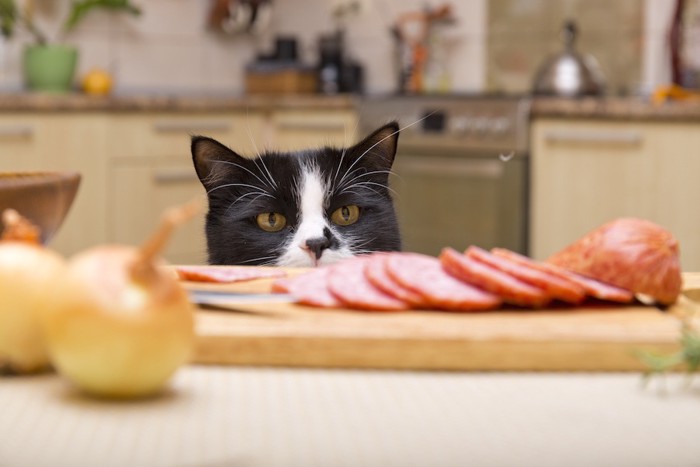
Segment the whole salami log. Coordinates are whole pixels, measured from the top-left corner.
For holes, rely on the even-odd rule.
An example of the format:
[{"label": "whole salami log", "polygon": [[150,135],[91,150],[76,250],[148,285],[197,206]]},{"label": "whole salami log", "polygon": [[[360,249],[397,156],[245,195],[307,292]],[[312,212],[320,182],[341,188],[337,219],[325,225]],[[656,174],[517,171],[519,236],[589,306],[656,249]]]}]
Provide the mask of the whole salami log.
[{"label": "whole salami log", "polygon": [[328,278],[328,289],[344,306],[355,309],[381,311],[397,311],[411,308],[407,303],[391,296],[374,286],[367,278],[365,274],[365,268],[368,262],[372,261],[372,257],[356,257],[331,266]]},{"label": "whole salami log", "polygon": [[404,253],[389,255],[386,260],[386,272],[398,283],[424,297],[429,306],[442,310],[459,311],[481,311],[495,309],[501,305],[501,299],[494,295],[471,286],[462,282],[448,274],[436,258],[416,253]]},{"label": "whole salami log", "polygon": [[543,307],[551,298],[541,289],[529,285],[503,272],[466,256],[451,248],[444,248],[441,253],[439,258],[445,268],[449,273],[462,280],[499,296],[507,303],[527,307]]},{"label": "whole salami log", "polygon": [[423,296],[403,286],[395,280],[388,274],[387,267],[387,261],[390,255],[400,255],[404,253],[388,253],[384,254],[381,253],[372,255],[365,265],[365,273],[368,280],[376,287],[391,296],[409,304],[413,308],[425,307],[428,303]]},{"label": "whole salami log", "polygon": [[604,224],[549,258],[547,262],[585,276],[629,290],[635,293],[648,295],[661,304],[671,304],[675,302],[681,290],[682,282],[680,266],[678,241],[669,231],[647,220],[635,218],[620,218]]},{"label": "whole salami log", "polygon": [[579,304],[585,299],[586,295],[585,291],[582,287],[571,281],[556,276],[544,271],[539,270],[528,265],[509,260],[495,255],[481,248],[472,245],[466,250],[465,254],[469,257],[508,274],[526,283],[543,290],[553,298],[572,304]]},{"label": "whole salami log", "polygon": [[498,248],[493,248],[492,253],[496,256],[505,258],[519,264],[527,265],[534,268],[572,282],[583,288],[586,294],[592,297],[602,300],[612,301],[620,303],[631,303],[634,299],[634,294],[627,290],[598,281],[581,276],[549,263],[537,261],[510,250]]}]

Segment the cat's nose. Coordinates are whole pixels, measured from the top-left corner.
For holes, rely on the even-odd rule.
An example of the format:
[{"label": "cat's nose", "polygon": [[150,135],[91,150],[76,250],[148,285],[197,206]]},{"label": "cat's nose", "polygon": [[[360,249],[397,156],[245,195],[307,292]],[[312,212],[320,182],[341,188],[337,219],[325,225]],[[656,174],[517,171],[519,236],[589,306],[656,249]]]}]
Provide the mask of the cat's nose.
[{"label": "cat's nose", "polygon": [[308,250],[314,253],[316,260],[319,260],[324,250],[330,246],[331,240],[325,236],[323,237],[319,237],[306,240],[305,245]]}]

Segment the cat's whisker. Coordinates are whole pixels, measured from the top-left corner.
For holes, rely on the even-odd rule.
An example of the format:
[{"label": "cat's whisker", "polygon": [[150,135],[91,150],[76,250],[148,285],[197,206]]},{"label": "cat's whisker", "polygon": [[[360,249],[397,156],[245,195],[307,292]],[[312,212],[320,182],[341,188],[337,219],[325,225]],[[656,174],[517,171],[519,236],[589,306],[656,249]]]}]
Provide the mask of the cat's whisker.
[{"label": "cat's whisker", "polygon": [[259,186],[252,185],[248,184],[236,183],[228,183],[230,184],[226,184],[220,185],[211,189],[211,190],[207,191],[207,195],[219,189],[224,188],[236,186],[240,186],[252,188],[256,190],[256,191],[260,193],[264,193],[265,195],[275,199],[275,196],[263,191]]},{"label": "cat's whisker", "polygon": [[272,260],[276,259],[276,255],[269,255],[271,256],[266,256],[254,258],[246,260],[240,261],[239,264],[249,263],[261,261],[266,260]]},{"label": "cat's whisker", "polygon": [[[343,152],[342,150],[340,161],[337,168],[333,180],[333,184],[335,184],[340,168],[342,165],[344,157],[349,146],[349,142],[347,139],[347,128],[348,127],[344,126],[344,141]],[[359,123],[359,119],[357,119],[352,133],[354,135],[356,134]]]},{"label": "cat's whisker", "polygon": [[352,186],[365,185],[375,185],[380,187],[385,188],[391,192],[396,195],[398,195],[398,193],[392,188],[386,185],[380,183],[368,181],[363,181],[365,182],[357,182]]},{"label": "cat's whisker", "polygon": [[220,160],[213,160],[210,162],[215,163],[220,163],[232,165],[244,170],[249,173],[253,176],[259,181],[263,184],[265,184],[269,185],[269,183],[263,180],[257,175],[253,172],[247,168],[239,164],[230,161]]},{"label": "cat's whisker", "polygon": [[[363,247],[373,242],[380,237],[376,236],[358,244],[352,245],[352,248],[353,252],[359,252],[363,251],[362,248]],[[375,250],[364,250],[364,252],[370,252]]]},{"label": "cat's whisker", "polygon": [[[370,151],[387,139],[399,133],[404,130],[417,124],[421,122],[435,113],[434,111],[427,114],[413,123],[409,124],[402,128],[400,128],[376,142],[357,158],[346,171],[346,174]],[[345,175],[341,179],[341,184],[345,176]]]},{"label": "cat's whisker", "polygon": [[237,198],[234,202],[229,205],[224,214],[228,214],[229,210],[237,203],[248,196],[257,194],[257,196],[248,202],[248,206],[249,205],[254,202],[259,198],[268,194],[254,191],[251,192],[247,193]]},{"label": "cat's whisker", "polygon": [[375,174],[378,174],[385,173],[389,175],[397,175],[391,170],[379,170],[375,171],[365,172],[361,174],[356,176],[349,180],[343,183],[343,185],[338,187],[338,189],[342,189],[343,186],[347,186],[350,185],[356,180],[363,177]]},{"label": "cat's whisker", "polygon": [[[378,191],[371,188],[364,186],[366,187],[361,187],[361,188],[372,192],[379,196],[380,196],[384,195]],[[347,190],[344,190],[340,192],[338,193],[341,194],[348,192]],[[358,185],[356,184],[357,185],[352,185],[353,187]]]},{"label": "cat's whisker", "polygon": [[257,157],[259,158],[261,155],[260,151],[259,151],[251,132],[249,121],[249,109],[250,108],[246,107],[246,132],[253,147]]},{"label": "cat's whisker", "polygon": [[[264,158],[260,156],[260,154],[259,153],[257,158],[253,160],[257,167],[257,161],[259,160],[265,170],[266,175],[267,173],[267,178],[270,182],[273,187],[277,189],[277,184],[271,174],[266,164],[265,163]],[[262,169],[261,172],[262,174]]]}]

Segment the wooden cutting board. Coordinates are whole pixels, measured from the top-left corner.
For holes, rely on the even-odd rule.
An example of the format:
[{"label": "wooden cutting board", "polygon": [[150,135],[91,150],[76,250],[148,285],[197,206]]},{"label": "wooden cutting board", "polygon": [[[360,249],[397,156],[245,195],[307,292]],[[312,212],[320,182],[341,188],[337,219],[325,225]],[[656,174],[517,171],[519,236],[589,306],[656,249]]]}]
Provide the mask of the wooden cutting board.
[{"label": "wooden cutting board", "polygon": [[[646,368],[634,354],[638,350],[675,351],[680,335],[680,315],[691,311],[696,305],[686,300],[664,312],[652,306],[612,306],[604,304],[590,304],[582,307],[551,309],[539,311],[504,310],[482,313],[456,313],[433,311],[414,311],[389,313],[318,309],[287,303],[249,303],[233,300],[226,305],[232,311],[199,309],[197,319],[197,343],[194,363],[209,364],[305,367],[487,371],[613,371],[642,370]],[[266,279],[228,285],[208,285],[185,283],[188,288],[259,293],[269,291],[271,280]],[[686,273],[684,277],[685,290],[700,288],[700,273]],[[298,274],[300,270],[289,270],[290,274]]]}]

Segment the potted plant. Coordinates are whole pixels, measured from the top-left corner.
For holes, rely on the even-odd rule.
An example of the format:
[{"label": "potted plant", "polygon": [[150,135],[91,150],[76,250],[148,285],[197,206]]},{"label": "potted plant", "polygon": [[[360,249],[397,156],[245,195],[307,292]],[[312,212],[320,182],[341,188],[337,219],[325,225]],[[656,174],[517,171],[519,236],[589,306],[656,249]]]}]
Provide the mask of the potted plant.
[{"label": "potted plant", "polygon": [[[29,90],[56,92],[68,92],[72,88],[78,55],[77,47],[49,41],[48,36],[37,25],[34,21],[31,12],[31,0],[24,1],[24,9],[19,8],[15,0],[0,0],[0,33],[7,38],[12,36],[17,27],[21,26],[28,30],[34,41],[24,49],[23,58],[23,68],[25,84]],[[140,14],[140,9],[128,0],[73,0],[69,14],[62,26],[63,32],[69,32],[92,10],[96,8],[102,8],[114,11],[122,11],[136,15]]]}]

